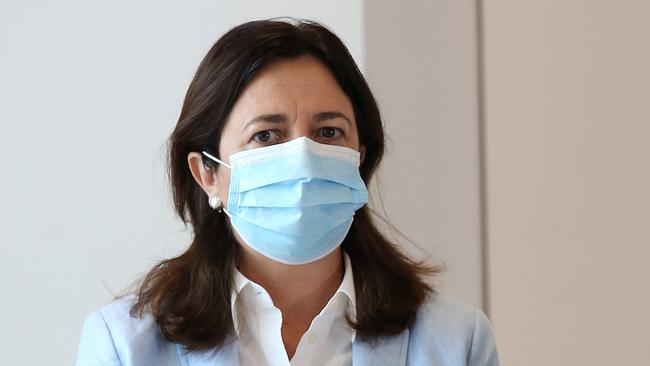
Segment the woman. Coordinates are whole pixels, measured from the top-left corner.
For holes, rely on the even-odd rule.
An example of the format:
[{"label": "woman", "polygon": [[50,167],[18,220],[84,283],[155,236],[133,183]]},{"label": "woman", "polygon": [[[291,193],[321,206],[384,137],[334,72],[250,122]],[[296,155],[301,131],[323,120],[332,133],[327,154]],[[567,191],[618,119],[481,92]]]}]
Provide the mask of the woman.
[{"label": "woman", "polygon": [[188,90],[178,123],[169,140],[169,172],[175,207],[183,222],[191,224],[194,236],[189,250],[154,267],[133,293],[119,298],[86,317],[76,365],[498,365],[497,354],[488,320],[482,312],[437,293],[424,280],[438,270],[407,258],[377,230],[365,205],[369,199],[366,187],[383,155],[384,139],[379,110],[368,86],[341,40],[317,22],[267,20],[244,23],[223,35],[204,57]]}]

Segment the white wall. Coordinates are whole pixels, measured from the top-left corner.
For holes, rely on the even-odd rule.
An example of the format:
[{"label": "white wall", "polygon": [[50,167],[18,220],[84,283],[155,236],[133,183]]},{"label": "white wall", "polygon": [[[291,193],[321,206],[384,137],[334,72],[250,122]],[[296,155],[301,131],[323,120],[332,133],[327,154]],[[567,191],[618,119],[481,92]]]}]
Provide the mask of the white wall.
[{"label": "white wall", "polygon": [[387,155],[379,178],[388,217],[429,255],[411,245],[405,246],[414,257],[430,257],[430,263],[443,263],[448,268],[436,283],[440,289],[478,307],[482,306],[481,230],[480,209],[478,108],[475,3],[471,1],[418,1],[414,2],[366,1],[364,10],[365,24],[366,65],[369,82],[379,103],[388,136]]},{"label": "white wall", "polygon": [[484,2],[486,127],[488,190],[490,309],[503,365],[620,365],[647,364],[650,322],[650,101],[650,4],[647,0],[606,1],[602,0],[578,1],[555,0],[538,1],[501,0]]},{"label": "white wall", "polygon": [[[388,63],[382,58],[395,56],[380,53],[370,68],[371,80],[384,111],[387,129],[393,140],[385,170],[385,195],[391,216],[400,227],[439,259],[448,263],[450,270],[443,283],[447,290],[474,304],[480,303],[476,172],[475,115],[473,60],[469,3],[408,8],[409,16],[416,16],[418,9],[435,13],[436,24],[408,26],[407,12],[398,20],[405,28],[399,32],[426,32],[415,36],[427,49],[404,49],[399,40],[376,28],[389,14],[363,7],[362,1],[339,1],[322,2],[276,1],[211,2],[131,1],[4,2],[0,7],[0,157],[1,175],[0,286],[4,294],[0,312],[0,364],[73,364],[83,319],[158,261],[184,249],[190,238],[173,214],[163,169],[163,144],[175,124],[186,88],[203,55],[222,32],[246,20],[283,15],[311,18],[322,21],[341,36],[364,71],[367,57],[375,57],[378,47],[393,47],[405,65],[422,70],[423,74],[408,73],[403,80],[397,76],[401,63]],[[406,194],[399,180],[408,180]],[[369,29],[374,31],[368,38],[363,35]]]}]

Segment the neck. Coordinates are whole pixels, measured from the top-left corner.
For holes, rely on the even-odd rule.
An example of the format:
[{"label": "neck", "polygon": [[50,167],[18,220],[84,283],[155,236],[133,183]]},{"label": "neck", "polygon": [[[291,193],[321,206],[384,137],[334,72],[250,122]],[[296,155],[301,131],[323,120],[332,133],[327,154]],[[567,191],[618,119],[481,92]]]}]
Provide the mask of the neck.
[{"label": "neck", "polygon": [[242,253],[238,269],[246,277],[265,288],[271,297],[275,306],[280,309],[286,322],[310,324],[312,319],[322,310],[341,284],[343,276],[343,262],[341,246],[325,257],[310,263],[299,265],[288,265],[267,258],[244,245],[241,245]]}]

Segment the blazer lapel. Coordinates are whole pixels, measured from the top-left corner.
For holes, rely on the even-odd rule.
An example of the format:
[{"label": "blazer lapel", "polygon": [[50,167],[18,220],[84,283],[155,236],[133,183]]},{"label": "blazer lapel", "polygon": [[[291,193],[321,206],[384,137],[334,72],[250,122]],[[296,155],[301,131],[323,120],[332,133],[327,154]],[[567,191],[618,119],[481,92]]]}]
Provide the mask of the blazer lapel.
[{"label": "blazer lapel", "polygon": [[404,366],[406,363],[406,358],[409,336],[409,328],[397,335],[380,337],[376,339],[367,341],[356,338],[352,345],[353,361],[353,366],[375,366],[379,365],[394,366]]}]

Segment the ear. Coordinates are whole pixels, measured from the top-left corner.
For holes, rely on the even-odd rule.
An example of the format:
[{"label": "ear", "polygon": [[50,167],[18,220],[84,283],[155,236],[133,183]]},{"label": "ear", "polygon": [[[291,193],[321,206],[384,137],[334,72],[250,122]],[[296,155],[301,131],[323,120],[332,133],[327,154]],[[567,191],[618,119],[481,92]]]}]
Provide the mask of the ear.
[{"label": "ear", "polygon": [[195,180],[202,188],[208,196],[211,196],[218,193],[217,184],[217,175],[214,170],[204,165],[202,155],[197,152],[189,152],[187,160],[190,171]]},{"label": "ear", "polygon": [[365,146],[361,145],[359,149],[360,155],[360,164],[362,164],[364,160],[365,156],[365,152],[366,152]]}]

